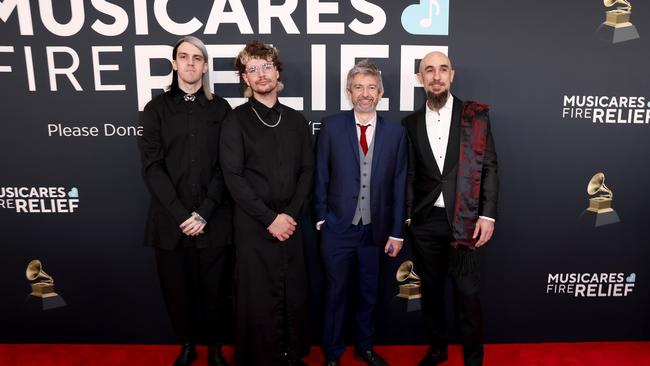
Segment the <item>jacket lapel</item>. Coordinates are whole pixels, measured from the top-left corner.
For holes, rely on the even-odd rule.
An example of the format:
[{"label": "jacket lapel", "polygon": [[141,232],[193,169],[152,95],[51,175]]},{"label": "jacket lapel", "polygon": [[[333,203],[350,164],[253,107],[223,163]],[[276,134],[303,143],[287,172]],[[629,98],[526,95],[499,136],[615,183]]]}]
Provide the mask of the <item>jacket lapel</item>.
[{"label": "jacket lapel", "polygon": [[357,135],[356,124],[353,111],[347,112],[346,124],[346,130],[348,137],[352,150],[354,158],[356,162],[357,166],[359,166],[360,162],[359,156],[360,152],[360,148],[358,139]]},{"label": "jacket lapel", "polygon": [[379,175],[374,173],[378,171],[378,170],[381,165],[381,155],[384,138],[385,121],[377,113],[374,136],[371,144],[374,144],[373,150],[372,167],[371,184],[376,180],[373,178]]},{"label": "jacket lapel", "polygon": [[454,101],[453,103],[451,120],[450,131],[445,157],[443,176],[449,173],[458,163],[460,144],[460,120],[463,102],[454,96]]},{"label": "jacket lapel", "polygon": [[441,175],[440,170],[435,160],[430,144],[427,132],[426,123],[426,105],[418,112],[416,124],[417,128],[417,134],[418,144],[420,147],[420,152],[425,163],[427,167],[431,167],[431,169],[437,177]]}]

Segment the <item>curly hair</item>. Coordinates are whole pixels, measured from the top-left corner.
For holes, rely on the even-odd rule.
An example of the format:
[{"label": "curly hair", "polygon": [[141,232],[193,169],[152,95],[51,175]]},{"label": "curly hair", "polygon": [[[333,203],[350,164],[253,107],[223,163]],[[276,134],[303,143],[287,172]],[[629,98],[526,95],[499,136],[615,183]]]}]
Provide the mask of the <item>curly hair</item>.
[{"label": "curly hair", "polygon": [[[279,60],[279,53],[278,49],[270,45],[265,44],[257,40],[255,40],[247,43],[245,47],[239,53],[235,59],[235,66],[240,77],[240,80],[244,88],[244,96],[248,97],[252,96],[252,89],[244,83],[242,75],[246,73],[246,66],[248,62],[254,59],[262,59],[273,63],[278,72],[282,72],[282,64]],[[278,92],[284,88],[284,84],[278,79]]]}]

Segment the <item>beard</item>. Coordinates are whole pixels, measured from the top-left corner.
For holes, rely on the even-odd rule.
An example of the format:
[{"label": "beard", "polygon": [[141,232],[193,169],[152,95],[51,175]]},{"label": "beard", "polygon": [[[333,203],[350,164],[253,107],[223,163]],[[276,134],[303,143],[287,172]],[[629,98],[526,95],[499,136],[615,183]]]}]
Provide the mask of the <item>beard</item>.
[{"label": "beard", "polygon": [[378,104],[378,101],[377,101],[370,99],[371,103],[371,105],[367,107],[361,105],[359,100],[353,103],[353,109],[358,112],[361,113],[367,113],[371,112],[375,110]]},{"label": "beard", "polygon": [[427,103],[430,108],[437,111],[445,105],[449,97],[449,91],[448,89],[439,93],[435,93],[427,91]]},{"label": "beard", "polygon": [[270,93],[274,90],[275,90],[278,85],[277,81],[273,81],[268,79],[266,79],[266,84],[262,85],[262,84],[255,83],[251,86],[252,90],[258,94],[263,95],[269,94]]}]

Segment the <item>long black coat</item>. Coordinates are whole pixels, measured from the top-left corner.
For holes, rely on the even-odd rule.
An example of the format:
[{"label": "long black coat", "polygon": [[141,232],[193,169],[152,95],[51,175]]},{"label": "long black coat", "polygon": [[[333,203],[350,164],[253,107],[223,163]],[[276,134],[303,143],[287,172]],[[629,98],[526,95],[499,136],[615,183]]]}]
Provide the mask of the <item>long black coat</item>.
[{"label": "long black coat", "polygon": [[[252,100],[234,109],[224,123],[221,138],[221,163],[226,183],[234,199],[234,226],[236,297],[236,359],[240,366],[279,365],[283,347],[288,348],[296,358],[303,358],[309,351],[307,325],[307,285],[300,225],[288,240],[281,242],[274,238],[266,229],[279,213],[286,213],[297,221],[310,196],[314,169],[313,152],[307,121],[296,111],[278,103],[271,110],[258,102]],[[265,126],[253,112],[252,107],[271,125],[278,121],[278,115],[282,116],[279,124],[275,127]]]}]

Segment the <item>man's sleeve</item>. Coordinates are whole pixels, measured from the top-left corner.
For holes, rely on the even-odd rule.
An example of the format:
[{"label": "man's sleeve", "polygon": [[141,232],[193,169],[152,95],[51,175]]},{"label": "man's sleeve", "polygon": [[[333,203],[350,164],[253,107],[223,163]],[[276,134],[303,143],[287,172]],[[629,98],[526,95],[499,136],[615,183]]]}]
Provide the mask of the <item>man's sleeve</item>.
[{"label": "man's sleeve", "polygon": [[407,142],[407,157],[408,162],[406,182],[406,195],[405,199],[406,211],[406,219],[409,220],[411,219],[413,203],[413,198],[414,194],[413,189],[413,183],[415,179],[416,164],[416,160],[414,148],[412,141],[408,132],[407,124],[407,120],[405,118],[402,122],[405,131]]},{"label": "man's sleeve", "polygon": [[[213,174],[207,188],[207,193],[205,198],[198,209],[195,211],[202,217],[207,220],[211,216],[214,209],[222,203],[225,189],[225,184],[223,174],[219,160],[218,158],[213,167]],[[222,128],[223,124],[223,120],[231,110],[229,103],[223,103],[219,108],[223,108],[222,120],[219,123],[219,132],[217,136],[217,140],[212,143],[219,143]]]},{"label": "man's sleeve", "polygon": [[329,134],[327,124],[327,119],[322,124],[317,138],[316,149],[316,169],[314,181],[314,219],[317,221],[324,221],[327,213],[327,199],[330,176],[330,168],[329,164],[330,156],[330,149]]},{"label": "man's sleeve", "polygon": [[408,158],[407,154],[408,146],[405,129],[402,126],[400,140],[397,152],[393,186],[394,191],[393,194],[393,224],[389,235],[394,238],[403,238],[406,195],[406,189],[408,170]]},{"label": "man's sleeve", "polygon": [[490,128],[489,113],[486,109],[486,117],[488,133],[487,138],[486,147],[483,164],[481,189],[479,207],[479,215],[491,218],[496,220],[497,216],[497,206],[499,182],[497,171],[497,156]]},{"label": "man's sleeve", "polygon": [[220,157],[221,167],[226,185],[235,201],[245,212],[259,221],[266,227],[270,226],[278,214],[266,206],[266,205],[255,192],[249,181],[244,176],[244,150],[243,141],[234,112],[231,112],[223,123],[220,140]]},{"label": "man's sleeve", "polygon": [[153,102],[149,102],[143,111],[142,118],[143,133],[139,140],[139,146],[141,154],[144,178],[147,186],[151,193],[167,210],[175,219],[179,225],[190,217],[190,213],[179,200],[175,189],[165,167],[164,157],[164,150],[162,145],[161,126],[160,117],[153,106]]}]

